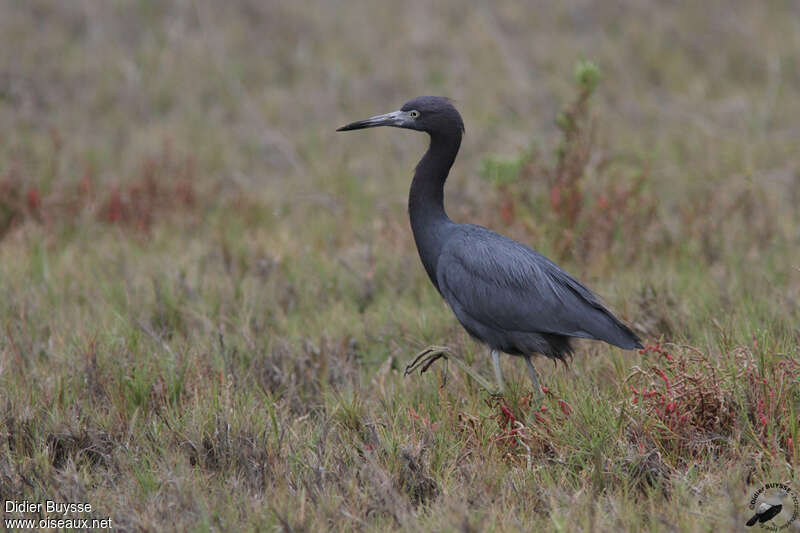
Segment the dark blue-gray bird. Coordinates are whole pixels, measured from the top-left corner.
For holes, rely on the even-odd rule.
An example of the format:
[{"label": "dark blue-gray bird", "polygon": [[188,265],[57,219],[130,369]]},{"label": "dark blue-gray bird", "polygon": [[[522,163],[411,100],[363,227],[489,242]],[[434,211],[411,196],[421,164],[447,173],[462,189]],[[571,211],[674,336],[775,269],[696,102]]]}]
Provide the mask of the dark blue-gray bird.
[{"label": "dark blue-gray bird", "polygon": [[504,390],[498,355],[499,351],[524,358],[536,392],[540,394],[540,385],[531,357],[536,354],[561,361],[573,353],[570,338],[575,337],[601,340],[624,349],[642,348],[640,340],[631,330],[610,312],[590,290],[547,258],[528,247],[481,226],[455,223],[447,215],[444,208],[444,185],[459,150],[464,130],[463,118],[447,98],[423,96],[408,101],[400,110],[351,123],[336,130],[345,131],[382,126],[389,126],[425,132],[430,136],[429,148],[417,165],[410,190],[408,205],[411,226],[421,261],[431,281],[469,334],[489,346],[499,390]]}]

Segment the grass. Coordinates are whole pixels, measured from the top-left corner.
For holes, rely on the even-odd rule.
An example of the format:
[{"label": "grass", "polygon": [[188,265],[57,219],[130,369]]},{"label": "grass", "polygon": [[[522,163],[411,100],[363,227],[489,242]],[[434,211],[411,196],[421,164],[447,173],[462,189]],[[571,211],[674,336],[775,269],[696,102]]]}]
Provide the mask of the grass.
[{"label": "grass", "polygon": [[[795,64],[800,28],[793,2],[737,3],[735,17],[727,1],[670,6],[659,2],[499,4],[492,10],[450,3],[296,3],[133,2],[81,4],[39,0],[0,6],[0,32],[15,45],[0,49],[0,403],[0,492],[5,499],[91,503],[93,518],[111,517],[118,530],[159,530],[688,531],[743,530],[752,493],[766,482],[794,482],[800,460],[800,156],[797,151],[800,80]],[[486,350],[469,339],[428,281],[415,253],[404,204],[411,172],[426,140],[394,130],[344,136],[333,131],[344,122],[391,110],[425,92],[452,96],[465,118],[467,133],[447,191],[448,212],[454,220],[480,223],[536,247],[593,287],[647,342],[641,354],[583,341],[569,366],[536,361],[547,392],[540,405],[533,398],[521,360],[503,357],[506,396],[493,398],[451,364],[445,381],[439,364],[426,374],[403,378],[404,365],[427,344],[446,345],[488,378],[492,375]]]}]

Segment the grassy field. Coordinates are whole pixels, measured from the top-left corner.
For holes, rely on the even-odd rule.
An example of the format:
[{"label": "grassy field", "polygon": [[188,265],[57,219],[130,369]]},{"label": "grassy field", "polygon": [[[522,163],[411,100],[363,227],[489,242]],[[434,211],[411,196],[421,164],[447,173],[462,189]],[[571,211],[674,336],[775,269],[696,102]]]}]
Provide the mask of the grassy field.
[{"label": "grassy field", "polygon": [[[4,499],[90,503],[88,518],[110,517],[119,531],[326,531],[744,531],[751,495],[766,482],[787,482],[800,492],[800,325],[800,10],[796,1],[569,1],[476,3],[434,2],[86,1],[0,1],[0,276],[0,493]],[[395,108],[421,93],[451,96],[465,119],[466,135],[445,194],[451,219],[485,225],[538,249],[593,288],[648,344],[641,354],[583,341],[568,366],[536,360],[547,394],[536,404],[521,359],[503,357],[507,394],[493,398],[452,365],[403,378],[403,368],[429,344],[446,345],[489,378],[492,374],[487,350],[469,339],[427,279],[414,248],[405,205],[411,173],[427,142],[426,136],[387,129],[337,135],[336,126]],[[46,513],[4,513],[4,517],[54,518]]]}]

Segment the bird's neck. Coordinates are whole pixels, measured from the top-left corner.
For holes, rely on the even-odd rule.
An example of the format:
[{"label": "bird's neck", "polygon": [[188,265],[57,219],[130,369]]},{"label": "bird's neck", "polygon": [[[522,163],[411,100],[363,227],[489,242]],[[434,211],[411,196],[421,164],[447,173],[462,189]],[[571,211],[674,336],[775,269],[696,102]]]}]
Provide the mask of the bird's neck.
[{"label": "bird's neck", "polygon": [[436,265],[445,236],[444,232],[451,223],[444,209],[444,185],[459,149],[461,141],[461,134],[454,136],[432,136],[429,148],[417,165],[409,194],[409,213],[412,230],[421,260],[430,278],[437,287],[436,274]]}]

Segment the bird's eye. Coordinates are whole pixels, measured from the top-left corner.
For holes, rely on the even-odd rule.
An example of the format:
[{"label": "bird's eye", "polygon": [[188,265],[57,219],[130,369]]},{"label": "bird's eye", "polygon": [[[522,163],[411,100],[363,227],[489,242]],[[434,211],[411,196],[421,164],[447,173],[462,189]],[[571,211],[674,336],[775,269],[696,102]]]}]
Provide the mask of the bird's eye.
[{"label": "bird's eye", "polygon": [[409,115],[410,117],[415,119],[419,117],[420,115],[419,111],[415,110],[411,110],[409,113]]}]

